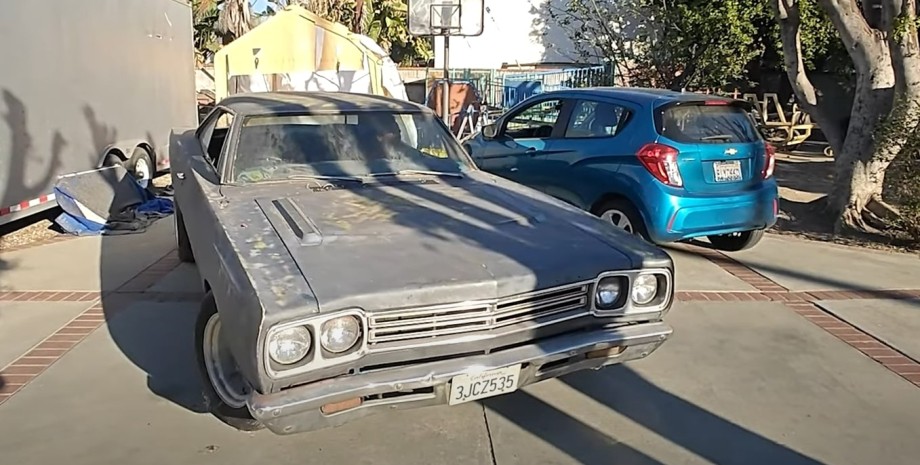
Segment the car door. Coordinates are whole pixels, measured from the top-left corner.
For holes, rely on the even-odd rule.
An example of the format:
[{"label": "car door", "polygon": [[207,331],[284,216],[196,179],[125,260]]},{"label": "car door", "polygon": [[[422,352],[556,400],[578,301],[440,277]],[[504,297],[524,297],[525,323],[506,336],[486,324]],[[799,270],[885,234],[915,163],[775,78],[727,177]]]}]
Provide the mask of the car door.
[{"label": "car door", "polygon": [[608,99],[586,98],[572,100],[570,114],[566,121],[560,137],[553,139],[545,152],[540,157],[541,171],[552,174],[544,179],[546,193],[586,209],[590,208],[589,202],[603,195],[626,187],[620,186],[615,175],[622,163],[635,158],[630,122],[638,110],[629,103]]},{"label": "car door", "polygon": [[[228,151],[226,141],[229,137],[234,115],[228,109],[216,108],[196,132],[195,147],[184,148],[183,152],[186,156],[182,162],[173,167],[176,172],[173,178],[177,201],[183,217],[187,233],[198,262],[208,262],[214,242],[215,215],[209,201],[220,196],[221,170],[221,162]],[[199,268],[204,268],[205,263],[199,263]]]},{"label": "car door", "polygon": [[542,157],[549,153],[553,140],[561,136],[563,130],[568,101],[560,97],[545,96],[532,99],[520,105],[499,120],[495,137],[488,141],[475,157],[478,166],[484,170],[529,186],[539,189],[544,181],[545,174],[541,168]]}]

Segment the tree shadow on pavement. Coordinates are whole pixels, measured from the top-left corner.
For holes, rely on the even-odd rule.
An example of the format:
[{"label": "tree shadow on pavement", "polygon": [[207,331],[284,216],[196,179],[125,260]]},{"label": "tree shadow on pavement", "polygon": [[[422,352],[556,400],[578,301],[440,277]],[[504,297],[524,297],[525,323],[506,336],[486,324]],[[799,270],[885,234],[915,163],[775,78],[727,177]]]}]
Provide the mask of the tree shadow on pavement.
[{"label": "tree shadow on pavement", "polygon": [[[664,465],[641,451],[602,432],[567,413],[524,391],[520,391],[509,395],[494,398],[482,402],[485,408],[494,412],[515,424],[583,465],[608,465],[612,463],[636,465]],[[496,441],[495,434],[496,427],[490,425],[490,433],[496,458],[502,457],[504,451],[513,452],[522,459],[529,458],[522,452],[515,452],[515,445]],[[506,438],[502,434],[499,439]]]},{"label": "tree shadow on pavement", "polygon": [[145,372],[147,379],[147,388],[154,394],[195,413],[207,413],[206,405],[202,396],[200,378],[197,371],[194,333],[198,307],[198,301],[168,302],[158,302],[154,300],[141,300],[134,296],[123,295],[104,298],[109,334],[122,353]]},{"label": "tree shadow on pavement", "polygon": [[[610,409],[626,417],[639,425],[710,463],[722,465],[736,464],[751,465],[820,465],[818,461],[732,422],[660,388],[625,365],[611,366],[598,373],[578,373],[562,378],[565,383]],[[642,363],[654,363],[652,358]]]},{"label": "tree shadow on pavement", "polygon": [[[736,261],[769,278],[769,275],[779,275],[785,277],[809,283],[809,289],[813,291],[821,289],[827,290],[858,291],[872,291],[875,298],[905,299],[904,294],[899,292],[896,288],[889,287],[881,289],[866,285],[857,277],[858,263],[854,264],[849,276],[854,276],[853,281],[846,281],[841,279],[793,269],[787,267],[768,264],[761,261],[733,258],[731,254],[726,254],[728,258]],[[705,249],[715,250],[708,242],[694,240],[687,243]],[[692,249],[681,248],[680,250],[689,253],[694,253]],[[916,272],[912,269],[905,269],[906,273]],[[914,287],[920,288],[920,285]]]}]

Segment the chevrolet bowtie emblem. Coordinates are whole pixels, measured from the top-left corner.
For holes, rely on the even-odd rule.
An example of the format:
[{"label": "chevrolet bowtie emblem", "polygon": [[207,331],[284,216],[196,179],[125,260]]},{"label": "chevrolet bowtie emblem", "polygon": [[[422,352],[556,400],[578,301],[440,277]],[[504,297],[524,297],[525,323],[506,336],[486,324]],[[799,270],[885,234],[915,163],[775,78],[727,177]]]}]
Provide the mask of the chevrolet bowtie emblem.
[{"label": "chevrolet bowtie emblem", "polygon": [[725,151],[725,153],[726,155],[733,156],[737,154],[738,152],[738,150],[734,148],[730,148]]}]

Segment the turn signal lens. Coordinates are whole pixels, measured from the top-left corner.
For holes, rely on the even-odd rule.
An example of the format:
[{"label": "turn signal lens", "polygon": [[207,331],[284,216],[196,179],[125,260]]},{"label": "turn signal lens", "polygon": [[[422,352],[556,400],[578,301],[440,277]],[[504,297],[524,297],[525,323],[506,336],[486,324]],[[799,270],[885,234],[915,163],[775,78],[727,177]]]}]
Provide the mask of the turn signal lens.
[{"label": "turn signal lens", "polygon": [[638,151],[637,155],[640,161],[647,170],[658,180],[667,185],[675,187],[682,187],[683,183],[677,162],[678,150],[669,146],[657,143],[651,143],[644,146]]},{"label": "turn signal lens", "polygon": [[773,176],[775,167],[775,149],[772,144],[766,143],[765,146],[765,158],[764,167],[762,173],[762,179],[768,179]]}]

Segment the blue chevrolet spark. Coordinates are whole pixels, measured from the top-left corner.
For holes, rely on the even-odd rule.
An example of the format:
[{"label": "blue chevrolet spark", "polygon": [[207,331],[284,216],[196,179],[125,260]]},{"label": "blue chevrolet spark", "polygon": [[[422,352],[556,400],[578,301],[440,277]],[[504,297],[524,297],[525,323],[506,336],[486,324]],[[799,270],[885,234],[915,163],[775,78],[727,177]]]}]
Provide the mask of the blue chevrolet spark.
[{"label": "blue chevrolet spark", "polygon": [[732,252],[750,248],[760,241],[765,230],[775,224],[778,210],[778,189],[773,174],[775,159],[772,147],[761,138],[745,102],[698,94],[635,88],[593,88],[550,92],[538,95],[517,105],[464,144],[481,169],[534,188],[595,214],[621,228],[659,244],[705,237],[718,249]]}]

